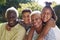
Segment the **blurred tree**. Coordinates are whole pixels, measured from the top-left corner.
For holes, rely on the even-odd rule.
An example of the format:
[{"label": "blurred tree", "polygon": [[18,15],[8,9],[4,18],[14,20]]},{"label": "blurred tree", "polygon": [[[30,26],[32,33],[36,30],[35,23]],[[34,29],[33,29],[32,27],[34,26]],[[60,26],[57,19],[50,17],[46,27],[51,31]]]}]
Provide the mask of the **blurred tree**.
[{"label": "blurred tree", "polygon": [[13,7],[18,8],[19,7],[20,8],[22,6],[19,6],[19,3],[24,3],[31,2],[31,0],[0,0],[0,21],[6,21],[2,19],[4,19],[4,16],[6,9],[13,6]]},{"label": "blurred tree", "polygon": [[0,5],[4,5],[6,2],[6,0],[0,0]]},{"label": "blurred tree", "polygon": [[19,3],[23,3],[32,2],[34,0],[18,0]]},{"label": "blurred tree", "polygon": [[58,4],[54,1],[53,1],[51,6],[54,7]]},{"label": "blurred tree", "polygon": [[20,8],[18,8],[18,12],[20,13],[20,17],[21,19],[21,14],[22,10],[28,8],[32,10],[32,11],[37,10],[41,11],[42,7],[42,6],[35,2],[29,2],[25,4],[23,3],[18,4],[22,7]]},{"label": "blurred tree", "polygon": [[54,10],[57,15],[58,18],[57,23],[57,24],[60,29],[60,5],[58,5],[54,7]]}]

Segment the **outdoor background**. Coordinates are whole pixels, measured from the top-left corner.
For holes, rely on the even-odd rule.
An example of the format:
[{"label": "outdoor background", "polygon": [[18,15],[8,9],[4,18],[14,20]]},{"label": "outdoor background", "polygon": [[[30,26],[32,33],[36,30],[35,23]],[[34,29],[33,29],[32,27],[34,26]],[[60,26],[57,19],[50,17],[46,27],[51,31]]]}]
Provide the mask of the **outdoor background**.
[{"label": "outdoor background", "polygon": [[46,1],[51,2],[52,2],[52,6],[57,15],[58,19],[56,23],[59,28],[60,28],[60,4],[59,6],[60,1],[58,0],[0,0],[0,23],[2,23],[6,22],[6,19],[4,19],[5,15],[4,17],[6,9],[13,6],[18,10],[19,14],[19,18],[21,18],[21,11],[26,8],[30,8],[32,11],[37,10],[41,11],[45,4],[44,2]]}]

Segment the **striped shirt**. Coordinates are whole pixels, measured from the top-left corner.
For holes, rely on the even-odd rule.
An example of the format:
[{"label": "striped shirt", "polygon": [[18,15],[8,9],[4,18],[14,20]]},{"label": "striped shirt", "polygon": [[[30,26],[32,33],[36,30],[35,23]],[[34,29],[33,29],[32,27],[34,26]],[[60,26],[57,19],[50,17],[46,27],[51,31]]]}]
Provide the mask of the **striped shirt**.
[{"label": "striped shirt", "polygon": [[15,27],[11,28],[11,30],[10,31],[6,30],[6,23],[3,23],[0,27],[0,40],[23,40],[24,36],[25,36],[25,32],[26,32],[24,28],[25,27],[23,27],[19,24],[18,23]]}]

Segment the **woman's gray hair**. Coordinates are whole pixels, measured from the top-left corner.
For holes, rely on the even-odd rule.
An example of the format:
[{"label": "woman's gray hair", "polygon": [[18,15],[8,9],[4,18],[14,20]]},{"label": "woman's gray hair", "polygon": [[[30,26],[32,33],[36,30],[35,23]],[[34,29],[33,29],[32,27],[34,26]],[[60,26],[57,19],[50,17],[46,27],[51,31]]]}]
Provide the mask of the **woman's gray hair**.
[{"label": "woman's gray hair", "polygon": [[19,16],[17,9],[13,7],[11,7],[7,9],[5,14],[5,18],[7,18],[7,12],[10,10],[12,10],[16,12],[18,18]]}]

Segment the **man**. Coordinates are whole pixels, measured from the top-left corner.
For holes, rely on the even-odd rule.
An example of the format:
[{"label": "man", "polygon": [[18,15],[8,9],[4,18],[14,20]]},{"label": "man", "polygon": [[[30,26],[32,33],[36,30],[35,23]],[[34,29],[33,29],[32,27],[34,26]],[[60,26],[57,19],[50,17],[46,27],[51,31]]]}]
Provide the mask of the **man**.
[{"label": "man", "polygon": [[30,18],[31,10],[29,9],[24,9],[22,12],[22,20],[19,20],[20,24],[26,29],[27,32],[31,26],[31,16]]},{"label": "man", "polygon": [[7,19],[7,23],[3,23],[1,27],[0,28],[0,40],[23,40],[23,39],[25,35],[25,30],[17,21],[18,15],[18,11],[13,7],[9,8],[6,10],[5,18]]},{"label": "man", "polygon": [[26,35],[24,40],[27,40],[27,36],[30,29],[32,25],[31,24],[31,16],[30,18],[31,10],[29,9],[24,9],[22,12],[22,20],[19,20],[19,23],[24,27],[26,31]]}]

